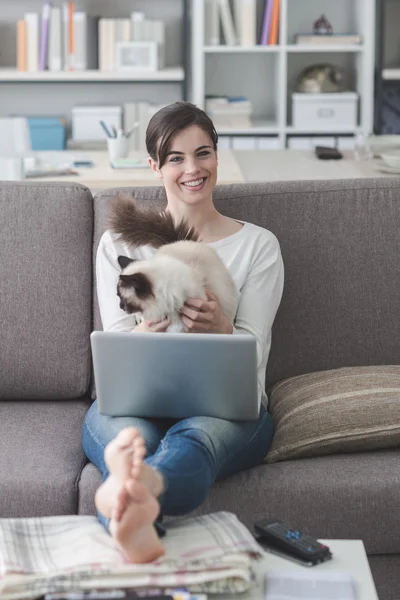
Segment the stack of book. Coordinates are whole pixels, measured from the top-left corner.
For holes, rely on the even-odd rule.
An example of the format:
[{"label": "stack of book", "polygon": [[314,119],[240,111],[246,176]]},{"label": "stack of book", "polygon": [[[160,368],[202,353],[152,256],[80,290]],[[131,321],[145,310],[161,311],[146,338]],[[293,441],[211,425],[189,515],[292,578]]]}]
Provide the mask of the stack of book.
[{"label": "stack of book", "polygon": [[116,45],[120,42],[155,42],[159,47],[158,64],[159,68],[163,68],[165,37],[165,24],[160,20],[147,20],[142,12],[133,12],[129,18],[102,18],[91,16],[85,12],[75,10],[75,3],[71,1],[63,2],[60,6],[56,6],[49,0],[45,0],[40,14],[33,12],[25,13],[24,18],[17,22],[17,70],[32,72],[48,70],[53,71],[66,71],[96,69],[107,71],[116,70]]},{"label": "stack of book", "polygon": [[263,45],[276,45],[278,41],[279,28],[280,0],[264,0],[263,18],[261,30],[261,35],[258,35],[257,18],[257,0],[233,0],[232,7],[229,0],[205,0],[205,45],[217,45],[224,44],[228,45],[253,46],[258,44]]},{"label": "stack of book", "polygon": [[210,96],[206,98],[206,111],[212,120],[216,128],[226,128],[247,129],[251,127],[252,104],[248,98],[244,97],[220,96]]},{"label": "stack of book", "polygon": [[316,45],[321,46],[332,45],[355,45],[362,44],[363,39],[362,36],[356,33],[342,34],[321,34],[307,33],[305,34],[297,34],[295,37],[295,43],[298,45]]}]

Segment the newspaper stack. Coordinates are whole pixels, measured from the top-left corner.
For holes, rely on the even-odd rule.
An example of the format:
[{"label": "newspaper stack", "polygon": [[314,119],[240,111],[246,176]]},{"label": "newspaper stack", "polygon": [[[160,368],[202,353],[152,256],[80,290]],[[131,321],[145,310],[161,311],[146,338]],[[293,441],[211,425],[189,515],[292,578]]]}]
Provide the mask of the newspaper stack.
[{"label": "newspaper stack", "polygon": [[248,589],[254,581],[252,562],[261,556],[260,548],[249,531],[232,513],[219,512],[203,516],[179,520],[166,524],[167,534],[163,539],[166,554],[155,562],[142,565],[127,563],[114,541],[93,516],[67,516],[21,519],[0,519],[0,596],[2,600],[33,599],[50,592],[67,592],[106,588],[169,589],[182,586],[194,593],[239,593]]}]

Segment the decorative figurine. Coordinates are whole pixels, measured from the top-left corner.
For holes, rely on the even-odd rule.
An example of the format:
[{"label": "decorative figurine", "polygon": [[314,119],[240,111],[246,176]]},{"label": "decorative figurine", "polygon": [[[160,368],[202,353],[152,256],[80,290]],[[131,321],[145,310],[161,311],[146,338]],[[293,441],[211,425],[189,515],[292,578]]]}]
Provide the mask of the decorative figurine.
[{"label": "decorative figurine", "polygon": [[332,35],[333,33],[333,28],[331,24],[325,15],[321,15],[313,24],[313,33],[319,35]]}]

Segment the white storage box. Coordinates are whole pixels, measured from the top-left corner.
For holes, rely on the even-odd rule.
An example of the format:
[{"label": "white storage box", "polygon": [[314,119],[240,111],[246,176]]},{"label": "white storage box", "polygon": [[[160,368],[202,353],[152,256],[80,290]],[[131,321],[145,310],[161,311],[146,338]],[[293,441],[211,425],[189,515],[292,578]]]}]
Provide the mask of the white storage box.
[{"label": "white storage box", "polygon": [[106,140],[106,135],[99,122],[103,120],[110,132],[112,124],[117,130],[121,128],[122,118],[122,106],[77,106],[72,108],[72,137],[73,141]]},{"label": "white storage box", "polygon": [[350,130],[356,128],[357,124],[358,102],[358,95],[354,92],[345,92],[343,93],[309,94],[305,93],[294,93],[292,96],[292,108],[293,126],[300,131],[328,131],[333,129],[338,130]]}]

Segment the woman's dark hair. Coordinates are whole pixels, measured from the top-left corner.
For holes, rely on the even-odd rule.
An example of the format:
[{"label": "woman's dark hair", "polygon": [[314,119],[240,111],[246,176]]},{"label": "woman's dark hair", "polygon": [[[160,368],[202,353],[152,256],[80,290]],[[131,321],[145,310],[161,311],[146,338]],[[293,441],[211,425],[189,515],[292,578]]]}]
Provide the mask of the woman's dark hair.
[{"label": "woman's dark hair", "polygon": [[176,132],[181,131],[193,125],[200,127],[211,139],[214,149],[217,150],[218,135],[211,119],[205,112],[190,102],[179,101],[164,107],[154,114],[149,123],[146,132],[146,145],[147,151],[153,160],[157,162],[160,169],[165,162],[170,141],[172,137]]}]

